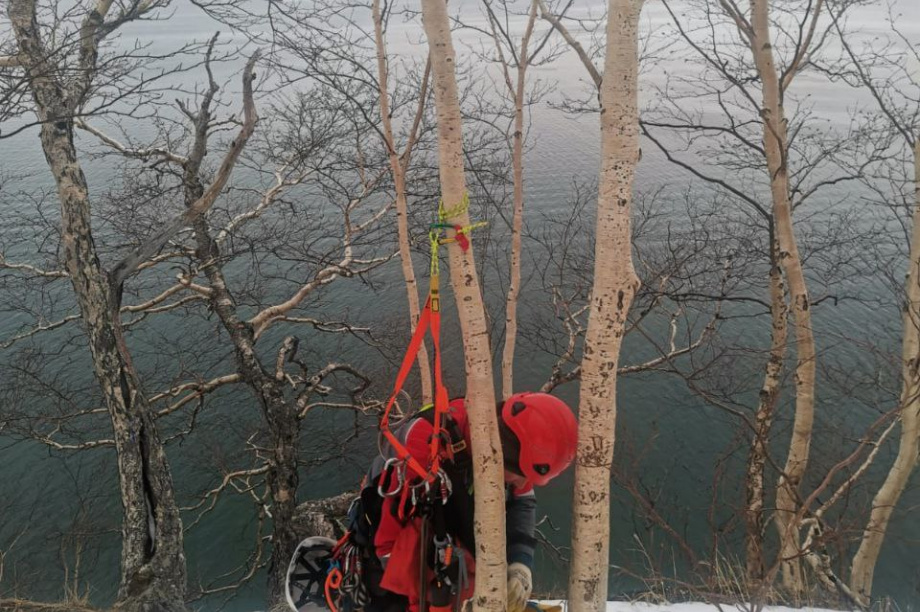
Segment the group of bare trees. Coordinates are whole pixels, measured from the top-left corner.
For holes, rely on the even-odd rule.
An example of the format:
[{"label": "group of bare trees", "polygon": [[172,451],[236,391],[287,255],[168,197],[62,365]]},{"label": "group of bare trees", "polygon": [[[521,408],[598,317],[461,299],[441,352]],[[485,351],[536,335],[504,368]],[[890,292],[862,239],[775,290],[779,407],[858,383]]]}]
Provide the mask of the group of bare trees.
[{"label": "group of bare trees", "polygon": [[[371,445],[376,390],[417,321],[427,284],[428,225],[441,209],[449,226],[471,228],[477,219],[491,222],[446,247],[464,371],[450,374],[469,404],[476,482],[477,610],[505,610],[504,489],[494,402],[530,385],[514,366],[524,352],[542,356],[544,392],[577,382],[580,424],[568,593],[573,610],[604,610],[611,562],[638,576],[611,546],[612,509],[623,498],[648,527],[634,536],[644,551],[661,533],[683,570],[667,578],[655,553],[642,553],[656,577],[704,598],[735,591],[756,602],[839,598],[868,608],[882,544],[918,460],[920,313],[918,83],[919,43],[897,29],[869,41],[849,20],[862,3],[835,1],[662,0],[666,26],[640,34],[644,0],[609,0],[600,18],[573,2],[482,0],[478,19],[452,10],[443,0],[401,5],[389,2],[200,1],[181,8],[166,0],[97,0],[74,3],[10,0],[0,25],[0,144],[38,140],[48,169],[19,175],[0,170],[0,205],[12,221],[0,235],[1,437],[45,445],[52,453],[98,453],[100,465],[115,465],[121,506],[119,610],[183,610],[202,597],[222,597],[267,569],[269,603],[282,606],[284,573],[297,540],[297,503],[317,495],[301,486],[304,470]],[[618,376],[677,381],[700,420],[719,414],[729,421],[736,473],[712,469],[709,547],[687,536],[620,444],[616,449]],[[822,425],[821,411],[844,383],[832,375],[830,344],[858,353],[872,339],[819,333],[834,304],[868,299],[853,280],[888,274],[880,258],[908,272],[893,299],[904,312],[896,394],[882,385],[883,373],[863,372],[883,399],[841,429]],[[600,166],[596,181],[574,181],[566,216],[542,219],[528,192],[528,138],[542,129],[527,111],[550,94],[533,70],[572,57],[584,70],[585,92],[562,91],[557,106],[598,127]],[[185,535],[215,518],[231,495],[250,503],[252,555],[219,579],[187,566]],[[856,94],[850,125],[828,127],[797,89],[805,76]],[[164,50],[165,30],[182,9],[224,33]],[[15,528],[0,539],[0,605],[24,605],[29,585],[4,588]],[[676,180],[635,186],[642,137],[647,156],[671,169]],[[392,283],[409,317],[360,305]],[[418,405],[433,398],[429,356],[424,346],[418,357]],[[884,465],[886,441],[899,427],[901,443],[890,467]],[[472,63],[454,49],[455,36],[474,37]],[[853,212],[883,201],[880,226]],[[742,559],[734,583],[727,586],[725,566],[736,553]],[[718,505],[731,508],[731,527],[717,526]],[[130,41],[135,25],[148,29],[148,40]],[[727,535],[737,525],[743,546]]]}]

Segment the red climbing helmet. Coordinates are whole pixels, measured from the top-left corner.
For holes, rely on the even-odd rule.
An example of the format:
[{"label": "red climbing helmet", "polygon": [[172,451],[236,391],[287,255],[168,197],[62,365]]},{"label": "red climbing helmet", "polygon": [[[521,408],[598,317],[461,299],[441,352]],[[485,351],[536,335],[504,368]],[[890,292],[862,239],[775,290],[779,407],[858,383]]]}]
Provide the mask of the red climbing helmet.
[{"label": "red climbing helmet", "polygon": [[561,400],[549,394],[526,392],[513,395],[504,402],[501,413],[502,420],[518,439],[520,450],[517,464],[522,474],[534,485],[543,486],[566,469],[575,457],[577,442],[577,422],[570,408]]}]

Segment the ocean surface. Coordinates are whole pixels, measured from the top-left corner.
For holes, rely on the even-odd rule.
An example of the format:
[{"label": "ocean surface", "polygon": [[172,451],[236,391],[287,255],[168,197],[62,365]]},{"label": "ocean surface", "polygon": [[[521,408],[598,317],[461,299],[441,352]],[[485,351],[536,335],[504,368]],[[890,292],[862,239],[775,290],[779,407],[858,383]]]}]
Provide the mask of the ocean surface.
[{"label": "ocean surface", "polygon": [[[0,592],[59,599],[68,585],[102,606],[112,600],[117,586],[120,508],[111,450],[65,453],[0,432],[0,553],[7,552]],[[656,372],[623,377],[619,385],[617,464],[632,475],[631,484],[657,504],[703,559],[717,546],[729,565],[740,555],[737,511],[744,499],[738,475],[743,464],[743,433],[737,421],[706,404],[677,376]],[[827,299],[813,309],[820,356],[818,422],[829,438],[814,441],[814,480],[856,444],[867,423],[890,401],[900,322],[896,301],[881,278],[840,275],[830,285],[814,277],[813,295],[858,295],[854,301]],[[593,86],[575,55],[568,52],[547,65],[533,67],[529,76],[552,86],[545,98],[530,109],[526,171],[528,248],[536,254],[525,258],[523,325],[533,327],[553,318],[538,272],[540,231],[569,212],[574,182],[588,186],[597,175],[600,154],[596,113],[570,114],[559,108],[569,99],[591,100]],[[246,389],[230,387],[208,400],[194,434],[170,444],[168,451],[181,504],[192,507],[201,491],[218,484],[216,466],[233,465],[260,419]],[[0,215],[9,221],[0,235],[0,249],[10,261],[33,263],[35,226],[57,223],[53,187],[34,127],[0,142]],[[303,424],[304,463],[299,496],[308,500],[353,489],[375,449],[371,419],[333,411],[311,414]],[[234,581],[260,536],[256,510],[248,494],[228,495],[185,534],[191,587],[211,588]],[[653,528],[622,485],[613,491],[610,595],[630,595],[655,587],[635,576],[644,570],[679,574],[685,567],[672,553],[673,543]],[[365,282],[361,279],[339,279],[310,306],[317,316],[400,327],[405,316],[405,295],[396,260]],[[892,597],[903,609],[920,606],[920,491],[916,474],[895,516],[876,574],[875,595]],[[140,370],[161,373],[196,372],[197,346],[217,338],[217,324],[202,315],[188,321],[177,315],[163,317],[131,334],[130,345]],[[570,532],[571,470],[539,493],[542,533],[552,545],[541,548],[536,574],[538,592],[558,595],[565,585],[565,550]],[[642,107],[655,108],[664,85],[677,77],[693,78],[692,52],[663,52],[676,39],[662,4],[649,0],[641,18],[650,57],[642,67]],[[687,226],[686,201],[706,197],[695,178],[667,161],[651,141],[643,140],[636,190],[644,198],[655,194],[675,230]],[[245,40],[183,0],[174,3],[167,21],[135,24],[123,30],[119,44],[129,46],[139,39],[162,51],[224,31],[222,40],[245,46]],[[845,133],[854,110],[870,104],[866,96],[807,71],[794,88],[795,107],[808,110],[827,133]],[[316,332],[303,331],[312,363],[348,359],[372,372],[382,395],[400,356]],[[868,207],[859,188],[845,185],[826,189],[797,214],[799,235],[806,243],[853,212]],[[92,374],[69,334],[35,341],[44,351],[61,341],[61,359],[48,359],[55,381],[86,401],[94,398]],[[516,376],[519,389],[537,388],[548,377],[553,360],[533,337],[519,341]],[[743,316],[757,307],[726,306],[737,318],[720,329],[728,342],[767,345],[769,319]],[[262,606],[264,578],[259,574],[235,594],[219,593],[197,602],[201,609],[252,610]],[[446,376],[452,391],[463,391],[462,357],[453,307],[445,299]],[[630,335],[623,350],[624,366],[655,357],[654,343],[667,344],[668,317],[662,314],[649,322],[653,343]],[[424,57],[423,35],[416,21],[394,24],[388,42],[391,56],[406,59]],[[119,179],[107,158],[87,156],[84,165],[94,194],[117,190]],[[55,387],[24,382],[20,396],[6,384],[0,401],[8,406],[45,405]],[[849,23],[869,40],[887,27],[885,12],[862,8]],[[920,42],[920,4],[902,1],[896,21],[907,38]],[[454,39],[461,66],[484,46],[480,33],[461,28]],[[199,368],[203,376],[216,376],[232,369],[232,356],[226,342]],[[0,323],[0,343],[28,321],[23,306],[5,306]],[[23,344],[0,352],[0,376],[16,376],[23,364]],[[165,83],[164,97],[187,97],[191,82],[203,82],[202,69]],[[217,64],[214,77],[235,93],[243,58]],[[478,3],[467,0],[450,5],[469,25],[486,25]],[[501,326],[503,281],[486,286],[491,316]],[[598,15],[603,4],[593,0],[574,6],[573,16]],[[864,391],[854,380],[876,372],[882,392]],[[788,433],[792,405],[785,393],[777,428]],[[815,269],[826,270],[821,258],[846,256],[846,245],[836,252],[814,251]],[[859,535],[863,523],[850,521],[835,546]],[[43,292],[50,302],[67,302],[68,286]],[[130,136],[142,142],[150,127],[137,119]],[[578,387],[567,384],[558,394],[575,406]],[[106,436],[104,419],[83,433],[89,438]],[[100,150],[87,136],[79,135],[79,146],[88,153]],[[874,492],[868,486],[853,493],[854,506]],[[284,334],[275,330],[262,341],[275,347]],[[897,446],[889,443],[879,460],[890,462]],[[786,454],[778,443],[772,457],[781,464]],[[494,217],[494,236],[502,240],[501,220]],[[188,510],[185,525],[192,525],[200,510]],[[231,278],[247,279],[246,270],[231,270]],[[649,241],[665,241],[660,225]],[[759,371],[750,370],[754,398]],[[895,262],[889,274],[897,279],[902,264]],[[335,461],[322,460],[329,453],[345,454]],[[234,179],[236,186],[246,179],[245,169]],[[846,389],[847,372],[852,372],[853,389]],[[426,270],[421,256],[416,271]]]}]

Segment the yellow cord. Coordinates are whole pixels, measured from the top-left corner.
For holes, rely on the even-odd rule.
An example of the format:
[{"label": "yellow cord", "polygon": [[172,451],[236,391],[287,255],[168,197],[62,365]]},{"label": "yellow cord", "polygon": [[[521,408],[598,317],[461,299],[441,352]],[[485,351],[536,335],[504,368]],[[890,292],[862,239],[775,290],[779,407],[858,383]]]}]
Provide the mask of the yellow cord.
[{"label": "yellow cord", "polygon": [[443,198],[439,202],[438,212],[439,222],[443,223],[468,211],[469,207],[469,198],[467,193],[464,193],[459,204],[451,208],[445,208]]},{"label": "yellow cord", "polygon": [[470,204],[468,194],[464,193],[460,203],[450,208],[445,208],[443,198],[439,200],[438,209],[438,222],[429,232],[429,239],[431,251],[430,266],[430,284],[429,295],[433,312],[439,310],[439,260],[438,253],[440,245],[456,242],[456,236],[462,234],[467,235],[475,229],[486,226],[487,222],[475,222],[456,229],[453,237],[441,237],[442,226],[449,225],[449,220],[467,212]]}]

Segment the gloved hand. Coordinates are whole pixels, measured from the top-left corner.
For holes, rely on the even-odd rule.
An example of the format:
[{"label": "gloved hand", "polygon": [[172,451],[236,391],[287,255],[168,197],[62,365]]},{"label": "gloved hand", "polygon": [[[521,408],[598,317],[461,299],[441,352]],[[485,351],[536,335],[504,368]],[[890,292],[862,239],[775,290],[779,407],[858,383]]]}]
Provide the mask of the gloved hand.
[{"label": "gloved hand", "polygon": [[524,612],[532,591],[532,573],[529,567],[521,563],[513,563],[508,566],[508,612]]}]

